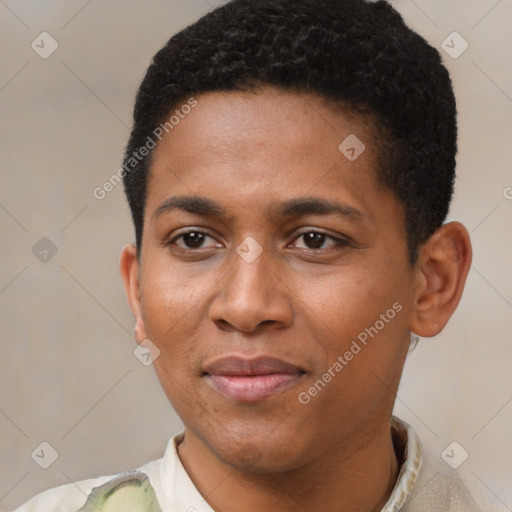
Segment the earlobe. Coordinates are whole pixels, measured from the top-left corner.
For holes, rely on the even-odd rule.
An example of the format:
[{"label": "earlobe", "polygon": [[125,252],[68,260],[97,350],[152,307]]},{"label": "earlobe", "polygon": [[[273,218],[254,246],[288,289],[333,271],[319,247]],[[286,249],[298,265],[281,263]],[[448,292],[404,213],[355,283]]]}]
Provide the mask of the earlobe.
[{"label": "earlobe", "polygon": [[141,343],[146,337],[144,322],[142,313],[141,296],[139,273],[139,264],[137,256],[137,249],[132,243],[123,247],[120,258],[120,270],[129,304],[135,320],[135,326],[134,335],[137,343]]},{"label": "earlobe", "polygon": [[450,222],[440,227],[421,247],[418,265],[418,281],[415,298],[414,309],[409,327],[411,331],[422,337],[431,337],[437,335],[443,329],[459,303],[464,287],[471,263],[472,255],[471,244],[468,232],[464,226],[458,222]]}]

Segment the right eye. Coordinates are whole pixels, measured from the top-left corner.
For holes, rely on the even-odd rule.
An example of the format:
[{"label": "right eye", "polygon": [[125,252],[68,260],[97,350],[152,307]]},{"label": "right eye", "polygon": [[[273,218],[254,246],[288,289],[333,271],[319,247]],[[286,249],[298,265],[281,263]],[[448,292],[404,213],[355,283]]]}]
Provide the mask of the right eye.
[{"label": "right eye", "polygon": [[[214,238],[207,233],[207,232],[196,229],[191,229],[178,235],[171,240],[167,245],[175,245],[181,249],[187,250],[191,250],[205,248],[217,247],[221,247],[221,244],[215,242]],[[208,237],[216,244],[204,247],[203,244]],[[182,244],[177,242],[181,240]]]}]

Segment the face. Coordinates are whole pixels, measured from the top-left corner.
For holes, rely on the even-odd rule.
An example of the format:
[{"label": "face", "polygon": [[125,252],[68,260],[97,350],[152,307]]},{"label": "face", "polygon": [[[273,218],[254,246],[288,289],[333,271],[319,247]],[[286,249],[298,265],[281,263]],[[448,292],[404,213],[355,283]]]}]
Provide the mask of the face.
[{"label": "face", "polygon": [[143,238],[139,261],[134,259],[131,271],[135,289],[132,305],[137,321],[137,340],[150,339],[161,352],[154,365],[163,389],[185,425],[186,433],[220,459],[236,467],[282,470],[297,468],[377,427],[388,424],[409,341],[409,323],[417,274],[408,261],[402,207],[390,190],[381,186],[376,179],[377,146],[370,125],[357,115],[337,110],[317,96],[296,94],[267,87],[256,93],[225,92],[196,95],[197,106],[166,135],[155,150],[147,192]]}]

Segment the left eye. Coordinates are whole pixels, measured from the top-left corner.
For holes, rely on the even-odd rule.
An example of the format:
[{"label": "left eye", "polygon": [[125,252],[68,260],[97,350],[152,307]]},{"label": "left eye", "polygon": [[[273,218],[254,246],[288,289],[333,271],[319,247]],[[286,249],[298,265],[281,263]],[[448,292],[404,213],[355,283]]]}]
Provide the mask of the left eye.
[{"label": "left eye", "polygon": [[315,231],[309,231],[301,234],[296,240],[300,240],[302,238],[306,245],[305,249],[321,249],[323,245],[326,241],[331,241],[331,247],[341,247],[346,245],[349,243],[345,240],[336,238],[326,233]]}]

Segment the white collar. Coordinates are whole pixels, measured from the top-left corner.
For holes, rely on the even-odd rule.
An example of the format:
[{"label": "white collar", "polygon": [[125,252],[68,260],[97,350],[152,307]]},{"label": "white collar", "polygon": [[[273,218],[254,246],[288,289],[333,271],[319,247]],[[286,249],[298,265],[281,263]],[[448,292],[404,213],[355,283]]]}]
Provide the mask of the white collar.
[{"label": "white collar", "polygon": [[416,481],[423,461],[423,448],[417,435],[410,425],[396,417],[392,415],[391,420],[391,430],[396,454],[399,459],[400,467],[396,483],[388,500],[380,512],[399,512],[409,497]]}]

